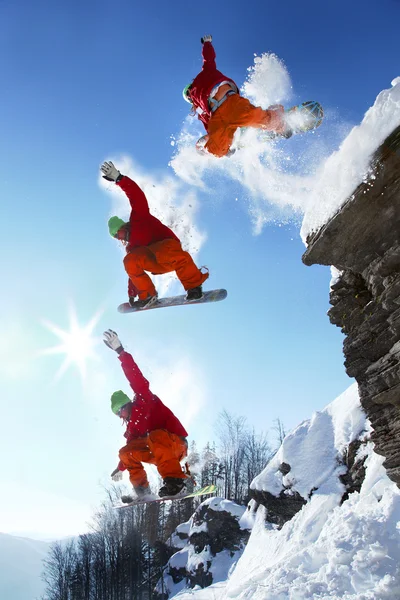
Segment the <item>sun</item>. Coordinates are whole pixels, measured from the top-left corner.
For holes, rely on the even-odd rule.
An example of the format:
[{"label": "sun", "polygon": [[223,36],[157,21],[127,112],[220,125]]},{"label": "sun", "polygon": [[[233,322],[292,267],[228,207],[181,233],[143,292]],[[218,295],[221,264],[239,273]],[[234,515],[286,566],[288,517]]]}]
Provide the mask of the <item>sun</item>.
[{"label": "sun", "polygon": [[59,327],[48,321],[42,320],[43,325],[61,340],[62,344],[42,350],[39,354],[64,354],[65,358],[55,376],[55,380],[60,379],[71,365],[75,365],[80,373],[83,381],[86,376],[86,371],[87,361],[91,359],[98,360],[98,357],[94,349],[100,340],[92,335],[93,331],[101,316],[103,311],[98,311],[84,328],[79,326],[75,310],[72,305],[69,310],[69,331],[64,331]]}]

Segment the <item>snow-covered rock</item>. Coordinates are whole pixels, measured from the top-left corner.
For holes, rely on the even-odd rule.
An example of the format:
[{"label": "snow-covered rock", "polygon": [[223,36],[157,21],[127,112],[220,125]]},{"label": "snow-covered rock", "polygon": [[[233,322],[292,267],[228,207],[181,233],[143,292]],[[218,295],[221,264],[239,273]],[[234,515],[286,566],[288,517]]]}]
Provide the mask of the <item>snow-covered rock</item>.
[{"label": "snow-covered rock", "polygon": [[329,157],[320,167],[315,176],[308,206],[304,216],[301,233],[304,240],[313,232],[319,230],[343,205],[361,182],[373,181],[373,169],[371,169],[371,160],[376,150],[400,123],[400,77],[396,77],[391,83],[392,87],[381,91],[377,97],[374,104],[366,113],[361,123],[352,129],[337,151],[332,153]]},{"label": "snow-covered rock", "polygon": [[[347,487],[351,487],[351,492],[356,489],[355,479],[348,475],[348,458],[354,451],[354,443],[358,441],[357,450],[361,445],[360,436],[366,438],[366,420],[359,403],[356,383],[323,410],[314,414],[311,419],[303,422],[285,438],[279,450],[266,467],[253,481],[251,485],[253,499],[267,508],[267,520],[281,527],[285,522],[289,520],[305,505],[312,495],[320,492],[340,500],[346,493]],[[358,462],[353,456],[351,466],[366,459],[361,454]],[[358,490],[362,482],[358,481]],[[348,451],[351,443],[352,450]],[[361,468],[359,463],[356,468]]]},{"label": "snow-covered rock", "polygon": [[250,522],[241,520],[247,508],[238,505],[231,501],[215,497],[208,499],[201,504],[188,522],[180,525],[171,536],[170,544],[180,549],[170,559],[156,589],[159,600],[164,600],[186,587],[194,588],[198,587],[205,588],[212,584],[226,579],[242,553],[249,534]]}]

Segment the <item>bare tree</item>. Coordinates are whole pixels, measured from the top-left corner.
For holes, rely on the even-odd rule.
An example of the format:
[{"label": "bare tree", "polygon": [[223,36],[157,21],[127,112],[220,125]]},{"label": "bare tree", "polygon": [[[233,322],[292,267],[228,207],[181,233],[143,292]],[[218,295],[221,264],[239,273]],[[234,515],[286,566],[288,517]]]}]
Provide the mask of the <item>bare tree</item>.
[{"label": "bare tree", "polygon": [[246,418],[241,416],[235,417],[225,410],[220,413],[217,423],[217,430],[220,446],[220,455],[223,475],[225,480],[225,497],[239,502],[242,500],[243,490],[242,472],[244,460],[244,448],[247,431]]},{"label": "bare tree", "polygon": [[250,496],[250,485],[253,480],[265,467],[273,455],[273,451],[272,451],[265,433],[256,434],[254,428],[246,437],[244,450],[245,456],[246,476],[247,496],[246,500],[248,500]]},{"label": "bare tree", "polygon": [[201,461],[200,483],[201,487],[208,485],[214,484],[218,486],[223,478],[221,474],[221,467],[215,444],[215,441],[213,444],[207,443],[202,452]]},{"label": "bare tree", "polygon": [[63,547],[60,542],[53,543],[48,556],[44,561],[45,571],[43,577],[44,582],[46,583],[45,600],[72,600],[71,591],[73,576],[77,558],[73,540]]},{"label": "bare tree", "polygon": [[273,428],[272,428],[275,433],[277,441],[277,447],[275,453],[278,450],[287,434],[283,423],[279,417],[274,420],[274,424]]}]

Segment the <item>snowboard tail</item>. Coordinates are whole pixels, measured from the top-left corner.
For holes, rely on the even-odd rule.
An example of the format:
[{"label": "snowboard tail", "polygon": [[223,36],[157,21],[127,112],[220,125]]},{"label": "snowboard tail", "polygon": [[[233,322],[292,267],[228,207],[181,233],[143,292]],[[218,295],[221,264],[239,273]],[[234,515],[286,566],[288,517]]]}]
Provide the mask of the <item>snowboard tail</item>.
[{"label": "snowboard tail", "polygon": [[205,486],[194,492],[189,493],[185,492],[172,496],[168,496],[153,498],[139,498],[130,503],[126,503],[114,506],[114,508],[119,509],[137,505],[153,503],[156,502],[156,503],[173,500],[182,500],[199,496],[214,494],[216,491],[216,485],[212,484],[212,485]]},{"label": "snowboard tail", "polygon": [[135,307],[135,302],[132,306],[128,302],[118,305],[118,312],[123,313],[140,312],[153,309],[184,305],[198,304],[221,301],[227,297],[227,291],[224,289],[217,289],[204,292],[203,297],[197,300],[187,301],[186,302],[185,295],[174,296],[172,297],[160,298],[148,307],[141,308],[139,307]]}]

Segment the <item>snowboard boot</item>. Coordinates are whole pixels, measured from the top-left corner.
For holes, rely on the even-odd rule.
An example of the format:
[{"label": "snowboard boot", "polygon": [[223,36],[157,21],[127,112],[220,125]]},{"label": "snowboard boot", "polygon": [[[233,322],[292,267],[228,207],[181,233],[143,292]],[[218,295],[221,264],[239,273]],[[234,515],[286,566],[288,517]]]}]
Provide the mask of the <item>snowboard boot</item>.
[{"label": "snowboard boot", "polygon": [[135,495],[125,495],[121,496],[121,500],[122,502],[127,504],[131,503],[148,495],[151,493],[150,487],[148,485],[146,486],[134,486],[133,489]]},{"label": "snowboard boot", "polygon": [[292,129],[288,127],[286,127],[286,129],[279,135],[282,137],[288,139],[291,137],[292,137],[293,133]]},{"label": "snowboard boot", "polygon": [[135,302],[135,298],[129,297],[129,304],[133,307],[139,309],[141,309],[148,308],[158,300],[158,296],[157,293],[153,296],[149,295],[146,299],[142,300],[136,300]]},{"label": "snowboard boot", "polygon": [[121,501],[125,504],[129,504],[133,502],[134,500],[135,499],[133,495],[122,495],[121,497]]},{"label": "snowboard boot", "polygon": [[201,285],[194,288],[187,290],[185,300],[189,302],[195,300],[200,300],[203,296],[203,292],[202,287]]},{"label": "snowboard boot", "polygon": [[160,488],[158,493],[159,497],[172,496],[179,494],[185,487],[185,479],[180,478],[166,477],[163,481],[164,485]]}]

